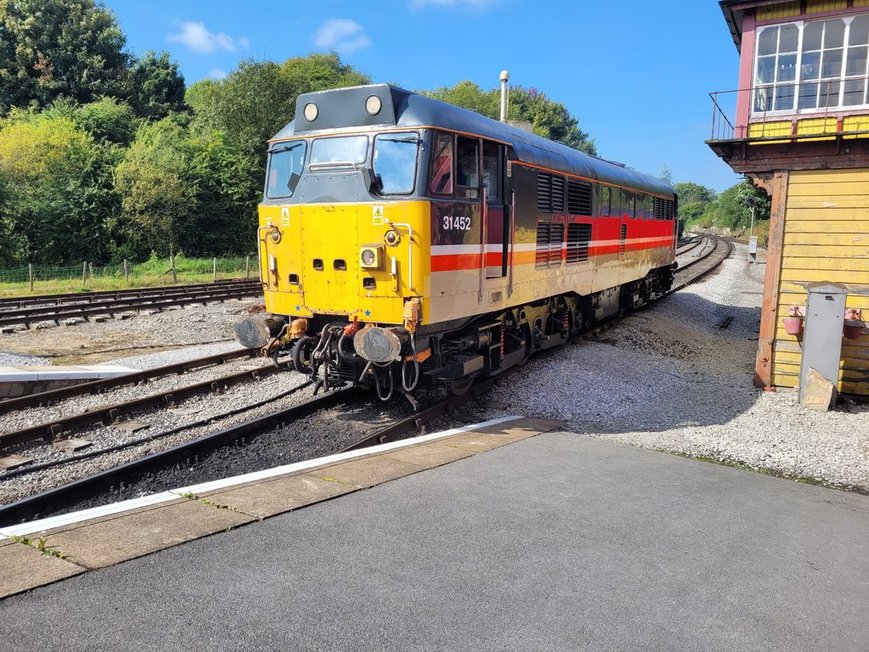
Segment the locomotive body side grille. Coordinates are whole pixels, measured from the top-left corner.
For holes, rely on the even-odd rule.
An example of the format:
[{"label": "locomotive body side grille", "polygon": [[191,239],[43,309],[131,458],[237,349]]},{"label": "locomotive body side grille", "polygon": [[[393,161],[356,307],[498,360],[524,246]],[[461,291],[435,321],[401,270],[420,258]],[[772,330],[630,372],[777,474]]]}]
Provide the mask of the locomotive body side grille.
[{"label": "locomotive body side grille", "polygon": [[589,246],[591,239],[591,233],[592,229],[591,224],[568,224],[566,260],[567,263],[576,263],[589,261]]}]

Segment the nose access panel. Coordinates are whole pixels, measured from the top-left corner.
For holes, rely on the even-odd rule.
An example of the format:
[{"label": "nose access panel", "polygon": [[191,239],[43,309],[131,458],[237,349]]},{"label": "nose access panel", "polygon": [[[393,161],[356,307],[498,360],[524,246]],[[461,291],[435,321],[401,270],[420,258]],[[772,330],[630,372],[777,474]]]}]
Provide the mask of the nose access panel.
[{"label": "nose access panel", "polygon": [[358,253],[358,208],[351,204],[320,204],[300,207],[301,218],[303,279],[306,306],[309,310],[330,314],[350,313],[358,308],[358,295],[361,282],[358,264],[354,264]]}]

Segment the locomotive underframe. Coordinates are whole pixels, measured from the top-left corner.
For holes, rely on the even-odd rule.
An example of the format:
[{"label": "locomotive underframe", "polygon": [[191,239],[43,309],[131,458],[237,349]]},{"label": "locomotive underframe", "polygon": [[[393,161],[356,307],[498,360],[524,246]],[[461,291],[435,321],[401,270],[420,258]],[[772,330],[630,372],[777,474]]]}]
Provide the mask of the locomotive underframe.
[{"label": "locomotive underframe", "polygon": [[653,269],[645,278],[584,296],[573,293],[561,294],[504,310],[476,316],[462,323],[435,324],[410,332],[393,325],[382,325],[399,331],[401,347],[398,359],[387,363],[375,363],[361,357],[354,349],[351,339],[361,326],[339,316],[317,315],[307,320],[307,331],[292,339],[285,338],[270,352],[278,362],[281,355],[289,355],[289,365],[312,378],[321,390],[332,390],[354,385],[376,390],[381,400],[388,400],[397,393],[403,394],[416,405],[412,393],[419,389],[462,393],[470,388],[475,378],[495,376],[526,361],[533,353],[562,345],[579,332],[616,315],[638,308],[668,291],[672,284],[674,265]]}]

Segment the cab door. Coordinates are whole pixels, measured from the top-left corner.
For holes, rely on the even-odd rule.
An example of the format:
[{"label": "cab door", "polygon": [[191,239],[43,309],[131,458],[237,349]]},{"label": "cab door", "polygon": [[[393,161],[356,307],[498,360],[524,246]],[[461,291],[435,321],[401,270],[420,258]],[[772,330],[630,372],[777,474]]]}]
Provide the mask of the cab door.
[{"label": "cab door", "polygon": [[485,275],[487,279],[506,277],[507,272],[510,215],[509,208],[505,200],[505,171],[506,159],[504,146],[499,144],[483,140],[482,152],[483,185],[485,201],[485,260],[486,270]]}]

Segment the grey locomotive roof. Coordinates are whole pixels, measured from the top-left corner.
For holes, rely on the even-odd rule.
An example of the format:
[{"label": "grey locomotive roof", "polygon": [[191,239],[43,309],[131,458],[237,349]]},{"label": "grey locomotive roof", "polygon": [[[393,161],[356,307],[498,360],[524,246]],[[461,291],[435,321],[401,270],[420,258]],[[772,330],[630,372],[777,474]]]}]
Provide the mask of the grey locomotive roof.
[{"label": "grey locomotive roof", "polygon": [[[311,101],[321,106],[346,104],[346,95],[361,99],[372,94],[380,95],[384,100],[384,108],[393,107],[395,119],[377,119],[376,124],[404,127],[439,127],[449,130],[462,131],[506,142],[513,146],[517,159],[527,163],[579,176],[659,194],[674,194],[674,189],[661,179],[612,162],[589,155],[569,147],[439,100],[392,86],[381,84],[316,92],[300,95],[297,100],[296,118],[282,129],[273,139],[280,140],[297,135],[313,135],[323,133],[323,129],[297,129],[296,125],[305,122],[302,112],[303,107]],[[362,102],[353,101],[354,110],[338,111],[345,119],[344,127],[373,123],[364,113],[365,122],[354,122],[352,117],[360,117],[354,107],[362,107]],[[329,117],[333,119],[329,127],[336,128],[334,110]]]}]

